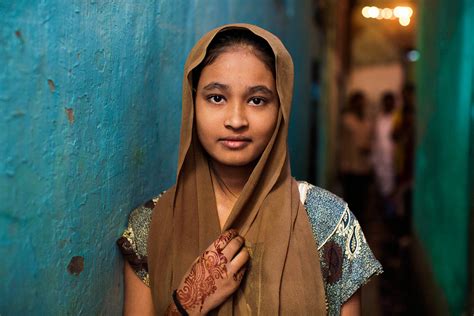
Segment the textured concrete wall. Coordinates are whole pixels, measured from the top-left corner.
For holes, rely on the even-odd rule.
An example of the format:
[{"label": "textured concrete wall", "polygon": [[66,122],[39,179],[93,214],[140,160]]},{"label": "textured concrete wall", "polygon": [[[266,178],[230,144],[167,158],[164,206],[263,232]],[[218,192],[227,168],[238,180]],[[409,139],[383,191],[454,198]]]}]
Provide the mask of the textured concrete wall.
[{"label": "textured concrete wall", "polygon": [[312,14],[309,0],[219,1],[103,1],[20,0],[0,2],[0,301],[0,315],[57,314],[119,314],[121,310],[122,263],[114,242],[123,229],[131,209],[172,184],[174,179],[179,133],[182,68],[187,54],[196,39],[212,27],[229,22],[250,22],[266,27],[283,38],[294,57],[297,72],[293,122],[299,123],[290,130],[290,150],[295,174],[303,178],[308,166],[307,155],[309,90],[309,39],[303,37]]},{"label": "textured concrete wall", "polygon": [[421,55],[418,71],[419,88],[418,99],[418,107],[419,145],[417,151],[414,221],[416,230],[428,253],[436,280],[444,292],[453,315],[459,315],[465,307],[468,277],[467,263],[468,253],[468,230],[470,187],[469,171],[473,166],[473,161],[469,159],[469,146],[473,146],[474,139],[470,139],[470,125],[474,120],[472,111],[474,97],[474,39],[472,35],[474,28],[474,2],[467,0],[461,1],[435,0],[437,1],[421,1],[420,46]]}]

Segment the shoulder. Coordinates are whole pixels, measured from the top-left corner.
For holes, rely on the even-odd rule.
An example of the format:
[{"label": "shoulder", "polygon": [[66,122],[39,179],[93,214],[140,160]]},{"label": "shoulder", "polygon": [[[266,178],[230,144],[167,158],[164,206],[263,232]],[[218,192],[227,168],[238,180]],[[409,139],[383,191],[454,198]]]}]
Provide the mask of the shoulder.
[{"label": "shoulder", "polygon": [[329,310],[329,315],[339,315],[341,307],[352,295],[374,275],[382,273],[382,267],[373,254],[366,240],[358,221],[348,207],[347,203],[333,193],[313,185],[299,182],[300,192],[318,247],[321,269],[327,297]]},{"label": "shoulder", "polygon": [[163,192],[145,203],[132,210],[129,216],[127,227],[117,241],[118,246],[125,260],[127,260],[137,275],[145,284],[149,285],[148,266],[147,260],[148,252],[147,247],[148,237],[153,211],[159,199],[166,192]]},{"label": "shoulder", "polygon": [[131,212],[129,216],[128,225],[127,229],[132,233],[134,241],[137,247],[137,253],[145,257],[147,253],[147,244],[148,234],[152,217],[153,210],[157,202],[161,195],[161,194],[157,196],[136,208]]},{"label": "shoulder", "polygon": [[151,218],[152,212],[159,198],[159,195],[136,208],[132,210],[132,211],[129,216],[129,226],[137,227],[149,225],[149,222]]},{"label": "shoulder", "polygon": [[307,212],[310,223],[315,234],[316,240],[318,245],[318,249],[320,249],[335,231],[338,225],[342,222],[348,222],[349,212],[346,202],[336,195],[324,189],[300,180],[300,182],[298,182],[301,202],[304,205]]}]

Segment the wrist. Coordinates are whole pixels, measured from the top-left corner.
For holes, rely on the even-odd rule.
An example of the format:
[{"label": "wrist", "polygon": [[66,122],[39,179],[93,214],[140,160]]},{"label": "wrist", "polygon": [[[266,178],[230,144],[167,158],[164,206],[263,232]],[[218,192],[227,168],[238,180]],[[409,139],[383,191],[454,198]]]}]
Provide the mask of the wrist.
[{"label": "wrist", "polygon": [[166,310],[165,315],[170,316],[181,316],[181,314],[178,310],[174,302],[171,302],[167,309]]},{"label": "wrist", "polygon": [[185,316],[189,316],[188,312],[186,310],[181,304],[178,297],[177,292],[177,290],[174,290],[172,294],[173,304],[175,306],[176,310],[179,314],[180,315]]},{"label": "wrist", "polygon": [[[177,293],[177,290],[174,290],[172,296],[172,301],[170,305],[169,310],[173,310],[173,314],[168,314],[166,315],[175,316],[181,316],[185,315],[194,316],[200,316],[207,315],[208,311],[203,308],[199,309],[201,310],[196,311],[196,309],[190,310],[189,311],[185,309],[182,305]],[[182,308],[182,312],[181,313],[180,308]]]}]

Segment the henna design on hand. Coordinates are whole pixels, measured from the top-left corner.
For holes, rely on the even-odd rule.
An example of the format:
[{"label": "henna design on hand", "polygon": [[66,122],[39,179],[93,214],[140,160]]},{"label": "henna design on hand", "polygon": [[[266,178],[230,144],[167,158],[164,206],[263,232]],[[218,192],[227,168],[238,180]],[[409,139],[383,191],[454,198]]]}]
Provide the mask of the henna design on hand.
[{"label": "henna design on hand", "polygon": [[228,260],[222,252],[225,246],[237,235],[236,231],[230,230],[218,238],[213,244],[215,250],[206,250],[198,259],[185,279],[183,287],[177,290],[177,296],[182,306],[187,310],[193,309],[198,305],[201,312],[205,301],[210,295],[214,294],[217,289],[215,282],[215,280],[227,278],[227,270],[226,265]]},{"label": "henna design on hand", "polygon": [[241,282],[243,278],[244,274],[244,271],[239,271],[238,273],[234,273],[233,277],[234,281],[239,282]]},{"label": "henna design on hand", "polygon": [[213,242],[214,246],[218,252],[222,252],[222,251],[225,247],[232,239],[238,235],[238,233],[234,230],[232,229],[221,235],[218,239]]}]

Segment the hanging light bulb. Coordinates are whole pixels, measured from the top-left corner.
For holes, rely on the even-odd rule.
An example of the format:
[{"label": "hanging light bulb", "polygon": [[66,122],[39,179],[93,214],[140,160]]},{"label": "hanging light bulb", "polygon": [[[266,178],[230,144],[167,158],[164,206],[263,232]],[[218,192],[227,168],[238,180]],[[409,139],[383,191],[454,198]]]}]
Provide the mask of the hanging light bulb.
[{"label": "hanging light bulb", "polygon": [[398,19],[400,25],[404,26],[408,26],[410,24],[413,13],[413,8],[406,6],[398,6],[393,9],[389,8],[379,8],[375,6],[366,6],[362,8],[361,12],[364,18],[374,18],[379,20],[386,19]]},{"label": "hanging light bulb", "polygon": [[409,7],[397,6],[394,10],[393,12],[396,18],[411,18],[412,14],[413,14],[413,10]]},{"label": "hanging light bulb", "polygon": [[371,7],[365,6],[362,10],[362,15],[366,18],[370,18],[369,12],[369,8]]},{"label": "hanging light bulb", "polygon": [[384,19],[392,19],[393,15],[393,10],[389,8],[385,8],[381,10],[381,14]]},{"label": "hanging light bulb", "polygon": [[400,17],[399,20],[400,25],[404,26],[408,26],[410,24],[411,20],[409,17]]},{"label": "hanging light bulb", "polygon": [[368,10],[369,16],[369,17],[373,18],[377,18],[379,14],[380,9],[378,7],[372,6],[373,7],[369,7],[369,12]]}]

